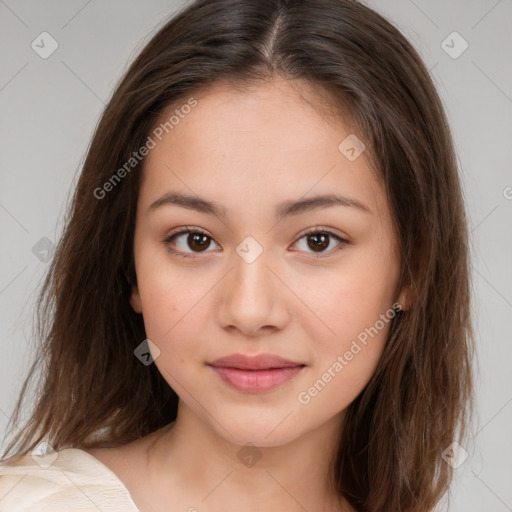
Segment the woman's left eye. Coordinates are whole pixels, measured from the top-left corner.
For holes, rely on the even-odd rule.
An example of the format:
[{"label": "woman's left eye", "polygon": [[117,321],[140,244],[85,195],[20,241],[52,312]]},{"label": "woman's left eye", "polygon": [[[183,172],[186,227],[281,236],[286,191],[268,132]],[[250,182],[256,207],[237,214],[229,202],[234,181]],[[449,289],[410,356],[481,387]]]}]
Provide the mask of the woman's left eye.
[{"label": "woman's left eye", "polygon": [[[212,238],[202,231],[196,228],[192,229],[187,229],[172,234],[163,241],[168,251],[183,257],[196,257],[190,254],[212,251],[207,251],[211,244]],[[331,244],[331,239],[336,240],[337,244],[335,250],[339,250],[344,246],[349,244],[349,242],[333,232],[327,229],[320,229],[316,228],[301,236],[296,243],[297,245],[302,239],[306,239],[306,247],[310,248],[313,252],[320,253],[326,252],[326,250]],[[172,248],[171,245],[175,245],[177,249]],[[192,252],[187,252],[187,248],[192,250]],[[180,240],[181,237],[187,238]]]},{"label": "woman's left eye", "polygon": [[335,239],[338,243],[335,247],[336,251],[341,249],[343,246],[348,245],[349,242],[333,232],[329,230],[323,229],[314,229],[300,237],[297,243],[302,239],[306,239],[306,246],[314,250],[312,252],[328,252],[323,250],[327,248],[331,245],[330,239]]}]

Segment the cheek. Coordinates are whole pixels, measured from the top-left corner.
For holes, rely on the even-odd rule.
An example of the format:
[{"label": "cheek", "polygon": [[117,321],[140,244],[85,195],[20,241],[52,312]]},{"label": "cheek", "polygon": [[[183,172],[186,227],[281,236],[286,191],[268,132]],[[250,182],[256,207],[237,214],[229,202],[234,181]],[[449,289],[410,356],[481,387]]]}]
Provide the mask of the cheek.
[{"label": "cheek", "polygon": [[203,280],[193,279],[185,272],[173,269],[169,266],[155,265],[146,267],[146,272],[140,272],[139,291],[143,306],[143,317],[147,337],[157,346],[160,352],[155,362],[166,380],[167,376],[163,369],[173,374],[188,362],[200,357],[201,334],[204,330],[201,319],[207,318],[206,303],[204,295],[212,285],[208,279]]},{"label": "cheek", "polygon": [[143,308],[143,315],[147,334],[165,343],[166,339],[190,320],[190,316],[201,310],[201,299],[210,286],[207,274],[203,279],[190,271],[172,263],[171,256],[159,247],[153,247],[155,242],[147,241],[148,247],[141,251],[136,267],[139,292]]},{"label": "cheek", "polygon": [[391,324],[395,314],[385,299],[387,295],[385,286],[376,293],[375,287],[370,294],[357,282],[352,282],[353,276],[349,279],[338,281],[329,302],[325,301],[324,308],[319,310],[325,323],[330,330],[318,324],[309,336],[316,341],[312,346],[314,364],[297,398],[300,404],[311,404],[318,411],[327,416],[334,414],[346,408],[361,392],[374,374],[384,349]]},{"label": "cheek", "polygon": [[[393,293],[398,273],[398,269],[390,257],[377,247],[374,251],[355,251],[336,272],[329,272],[328,278],[321,280],[324,286],[306,287],[307,280],[303,282],[303,292],[308,299],[306,301],[316,315],[303,315],[310,339],[315,341],[313,349],[315,378],[322,378],[322,374],[329,369],[336,377],[331,380],[340,384],[342,394],[352,389],[360,391],[371,377],[383,352],[390,326],[395,314],[391,307],[394,301]],[[328,374],[323,380],[329,381]],[[338,387],[334,383],[331,388]]]},{"label": "cheek", "polygon": [[169,293],[165,292],[148,295],[148,300],[144,304],[144,322],[147,336],[158,348],[158,356],[153,359],[161,375],[174,390],[182,397],[186,395],[192,381],[195,377],[198,363],[204,359],[204,340],[200,337],[204,331],[199,320],[203,313],[204,308],[196,296],[188,297],[184,294]]}]

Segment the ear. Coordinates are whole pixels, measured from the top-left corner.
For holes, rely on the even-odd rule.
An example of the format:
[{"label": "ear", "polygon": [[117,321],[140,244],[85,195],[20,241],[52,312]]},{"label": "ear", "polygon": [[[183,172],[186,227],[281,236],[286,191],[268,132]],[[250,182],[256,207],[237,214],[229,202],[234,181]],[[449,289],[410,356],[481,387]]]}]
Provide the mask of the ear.
[{"label": "ear", "polygon": [[135,312],[138,313],[142,313],[142,304],[138,288],[135,284],[133,287],[132,285],[132,292],[129,300],[130,304]]},{"label": "ear", "polygon": [[411,289],[409,285],[404,285],[400,293],[397,301],[396,302],[401,305],[401,310],[404,311],[410,309],[411,305]]}]

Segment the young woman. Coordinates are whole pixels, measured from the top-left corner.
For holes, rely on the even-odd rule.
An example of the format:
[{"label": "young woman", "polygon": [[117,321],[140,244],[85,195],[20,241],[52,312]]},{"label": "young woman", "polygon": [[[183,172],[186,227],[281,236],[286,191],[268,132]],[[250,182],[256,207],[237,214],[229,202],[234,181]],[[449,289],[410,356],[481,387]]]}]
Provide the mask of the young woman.
[{"label": "young woman", "polygon": [[[440,100],[422,60],[398,30],[373,10],[351,0],[197,0],[173,18],[147,44],[119,84],[97,127],[73,199],[67,224],[40,295],[40,353],[30,372],[41,369],[38,401],[28,421],[10,443],[0,466],[0,510],[231,511],[431,511],[449,489],[453,470],[446,454],[463,442],[472,403],[472,342],[466,221],[453,144]],[[16,425],[30,381],[28,377],[12,420]],[[34,454],[41,441],[48,451]]]}]

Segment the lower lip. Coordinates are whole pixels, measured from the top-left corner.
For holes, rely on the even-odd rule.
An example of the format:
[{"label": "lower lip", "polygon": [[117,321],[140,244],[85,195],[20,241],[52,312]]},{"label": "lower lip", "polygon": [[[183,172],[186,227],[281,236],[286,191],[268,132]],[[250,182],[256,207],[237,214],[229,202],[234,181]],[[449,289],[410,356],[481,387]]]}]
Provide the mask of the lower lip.
[{"label": "lower lip", "polygon": [[227,383],[236,389],[240,391],[250,392],[254,393],[273,389],[285,382],[289,380],[301,370],[303,366],[292,367],[261,370],[245,370],[233,368],[212,366],[212,369]]}]

